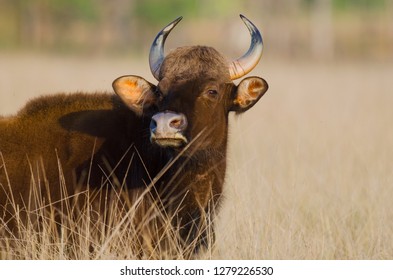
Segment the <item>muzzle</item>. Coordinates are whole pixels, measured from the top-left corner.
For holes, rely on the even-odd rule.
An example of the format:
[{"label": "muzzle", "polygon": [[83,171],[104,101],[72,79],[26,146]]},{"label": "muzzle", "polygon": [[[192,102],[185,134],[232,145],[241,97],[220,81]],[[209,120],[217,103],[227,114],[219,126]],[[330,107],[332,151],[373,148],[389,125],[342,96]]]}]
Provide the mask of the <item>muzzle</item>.
[{"label": "muzzle", "polygon": [[187,119],[184,114],[172,112],[173,111],[166,111],[155,114],[152,118],[150,125],[150,141],[162,147],[180,147],[186,145],[188,142],[187,138],[184,135],[185,130],[187,127]]}]

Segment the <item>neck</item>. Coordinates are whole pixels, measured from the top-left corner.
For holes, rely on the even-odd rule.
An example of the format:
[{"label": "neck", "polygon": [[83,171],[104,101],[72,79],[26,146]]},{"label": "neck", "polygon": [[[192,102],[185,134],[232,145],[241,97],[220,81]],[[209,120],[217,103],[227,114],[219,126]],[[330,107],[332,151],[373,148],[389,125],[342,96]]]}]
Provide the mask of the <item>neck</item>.
[{"label": "neck", "polygon": [[164,169],[165,171],[155,185],[162,200],[170,201],[177,200],[178,202],[171,205],[179,205],[182,199],[185,205],[197,205],[205,207],[213,197],[215,202],[221,193],[225,175],[226,167],[226,149],[211,149],[207,150],[198,150],[191,155],[187,154],[180,154],[172,158],[172,159]]}]

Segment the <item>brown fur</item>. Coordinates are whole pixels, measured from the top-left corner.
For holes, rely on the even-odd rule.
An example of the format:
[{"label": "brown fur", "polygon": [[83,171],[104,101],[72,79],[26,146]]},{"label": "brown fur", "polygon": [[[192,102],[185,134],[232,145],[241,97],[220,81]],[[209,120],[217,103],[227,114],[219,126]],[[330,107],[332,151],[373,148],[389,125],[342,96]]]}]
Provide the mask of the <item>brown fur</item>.
[{"label": "brown fur", "polygon": [[[70,95],[64,94],[42,97],[29,102],[17,115],[0,119],[0,151],[3,158],[0,171],[0,216],[12,230],[15,211],[10,202],[28,210],[35,207],[30,198],[30,192],[33,185],[40,186],[41,196],[48,201],[55,202],[84,191],[95,193],[105,190],[106,194],[113,192],[124,193],[125,203],[131,205],[142,191],[151,185],[151,197],[161,202],[164,211],[171,217],[175,226],[179,228],[181,237],[185,244],[196,242],[196,248],[207,244],[207,231],[211,231],[212,209],[216,208],[219,202],[225,177],[228,115],[231,110],[244,111],[253,106],[267,89],[267,83],[257,77],[251,88],[261,88],[243,108],[236,104],[235,99],[239,98],[238,87],[231,82],[224,58],[211,47],[182,47],[169,54],[162,65],[158,86],[145,82],[150,88],[150,95],[146,97],[142,114],[133,112],[132,107],[124,105],[124,100],[114,95],[104,93],[90,94],[78,93]],[[152,114],[169,110],[183,113],[187,118],[189,125],[185,133],[191,144],[186,150],[170,148],[164,149],[151,144],[149,140],[149,125]],[[169,162],[173,163],[164,174],[159,173]],[[98,201],[100,211],[105,211],[102,201]],[[142,94],[143,90],[139,89],[132,94]],[[136,82],[125,86],[136,87]],[[218,94],[211,94],[212,89]]]}]

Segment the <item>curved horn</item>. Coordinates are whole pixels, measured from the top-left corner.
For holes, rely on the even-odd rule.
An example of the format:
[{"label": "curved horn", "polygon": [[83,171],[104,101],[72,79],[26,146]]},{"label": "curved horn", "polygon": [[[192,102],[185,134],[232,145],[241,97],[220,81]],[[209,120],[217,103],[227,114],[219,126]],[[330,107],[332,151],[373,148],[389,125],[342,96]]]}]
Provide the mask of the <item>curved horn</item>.
[{"label": "curved horn", "polygon": [[159,74],[161,65],[165,57],[164,52],[164,47],[165,41],[167,37],[171,31],[177,24],[182,18],[183,17],[180,17],[173,21],[165,27],[158,33],[151,46],[149,57],[149,59],[150,69],[154,77],[158,80],[159,80]]},{"label": "curved horn", "polygon": [[251,37],[251,44],[248,51],[241,57],[236,60],[232,61],[229,65],[229,69],[231,80],[237,79],[245,75],[249,72],[256,66],[260,59],[262,55],[263,47],[263,42],[262,37],[259,31],[254,24],[241,14],[240,16],[244,23],[247,27],[250,33]]}]

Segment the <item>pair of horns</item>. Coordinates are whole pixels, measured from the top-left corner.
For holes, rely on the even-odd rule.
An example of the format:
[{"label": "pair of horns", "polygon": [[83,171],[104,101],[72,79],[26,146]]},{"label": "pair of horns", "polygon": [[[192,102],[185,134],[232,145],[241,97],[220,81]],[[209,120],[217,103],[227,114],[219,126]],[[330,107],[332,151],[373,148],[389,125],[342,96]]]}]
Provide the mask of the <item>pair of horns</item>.
[{"label": "pair of horns", "polygon": [[[256,66],[260,59],[262,55],[263,47],[263,42],[262,37],[259,31],[254,24],[242,15],[240,15],[241,19],[247,27],[250,33],[251,37],[251,43],[249,48],[247,52],[241,57],[229,63],[228,68],[230,74],[231,80],[234,80],[240,78],[248,73]],[[169,34],[176,25],[181,21],[182,17],[180,17],[175,20],[169,24],[159,32],[152,44],[150,51],[149,60],[151,72],[158,81],[159,79],[160,68],[165,58],[164,51],[164,47],[166,39]]]}]

